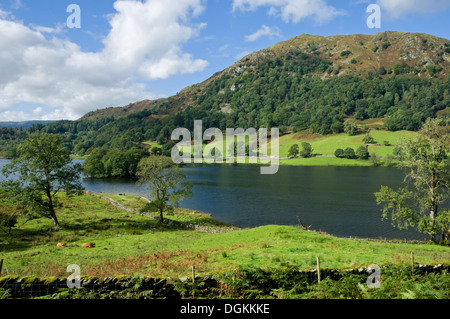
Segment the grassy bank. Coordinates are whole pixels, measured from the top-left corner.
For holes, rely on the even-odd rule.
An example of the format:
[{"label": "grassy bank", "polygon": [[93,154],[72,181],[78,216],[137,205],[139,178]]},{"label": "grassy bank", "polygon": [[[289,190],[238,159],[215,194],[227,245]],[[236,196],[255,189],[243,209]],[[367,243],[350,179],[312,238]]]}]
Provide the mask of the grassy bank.
[{"label": "grassy bank", "polygon": [[[115,207],[92,195],[81,196],[62,200],[63,204],[57,211],[62,227],[59,231],[51,231],[51,220],[41,219],[30,221],[19,229],[15,229],[12,238],[2,234],[0,238],[0,258],[4,259],[4,271],[14,275],[53,276],[67,277],[66,267],[71,264],[79,264],[83,275],[104,276],[141,274],[146,276],[179,277],[190,275],[191,265],[195,266],[199,274],[221,273],[244,267],[267,269],[282,269],[286,267],[297,267],[301,269],[314,268],[316,261],[316,255],[320,257],[322,267],[346,268],[374,264],[409,264],[412,251],[417,263],[427,264],[448,263],[450,259],[450,247],[423,244],[389,243],[338,238],[327,235],[302,230],[294,226],[269,226],[233,231],[217,234],[188,230],[161,225],[156,221]],[[228,227],[215,221],[207,214],[185,210],[176,210],[170,218],[216,226]],[[110,195],[118,201],[131,206],[137,207],[142,204],[141,199],[132,196],[120,195]],[[81,248],[82,243],[95,242],[96,248]],[[65,242],[68,246],[60,248],[56,246],[58,242]]]}]

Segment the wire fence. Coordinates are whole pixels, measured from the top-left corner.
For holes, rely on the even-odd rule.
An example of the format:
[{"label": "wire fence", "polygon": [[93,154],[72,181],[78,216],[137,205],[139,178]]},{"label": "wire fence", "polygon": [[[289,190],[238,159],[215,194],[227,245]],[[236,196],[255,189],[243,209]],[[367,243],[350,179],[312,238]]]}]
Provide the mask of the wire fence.
[{"label": "wire fence", "polygon": [[[261,271],[257,270],[253,273],[230,273],[224,276],[196,276],[194,266],[190,270],[193,276],[178,278],[154,278],[137,275],[133,276],[111,277],[101,278],[97,277],[55,278],[22,277],[11,275],[0,277],[0,298],[27,298],[51,296],[66,291],[74,292],[78,288],[85,292],[98,293],[116,293],[126,291],[141,293],[145,292],[153,298],[181,298],[183,289],[192,289],[192,285],[201,286],[205,292],[210,293],[215,289],[220,289],[224,282],[236,282],[244,277],[247,282],[257,284],[258,280],[261,281],[261,276],[265,278],[264,283],[276,287],[280,278],[285,282],[304,280],[310,284],[319,283],[327,278],[336,281],[350,274],[359,275],[366,282],[369,287],[379,287],[381,273],[391,266],[378,267],[378,265],[372,265],[364,267],[348,269],[337,269],[321,268],[319,258],[317,258],[317,267],[313,269],[302,270],[294,269],[287,271],[280,270],[276,273],[275,271]],[[411,275],[424,275],[434,273],[449,272],[450,265],[427,265],[415,264],[412,260]]]}]

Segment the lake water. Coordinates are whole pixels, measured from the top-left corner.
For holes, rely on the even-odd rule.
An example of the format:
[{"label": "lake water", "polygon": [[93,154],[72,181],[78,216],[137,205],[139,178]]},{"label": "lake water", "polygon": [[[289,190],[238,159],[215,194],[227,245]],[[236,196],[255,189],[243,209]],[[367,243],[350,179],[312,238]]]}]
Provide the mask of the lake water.
[{"label": "lake water", "polygon": [[[380,167],[301,167],[281,166],[276,175],[260,175],[260,167],[249,165],[227,166],[206,166],[199,167],[187,167],[183,169],[188,181],[193,183],[194,196],[180,203],[181,207],[203,211],[211,214],[215,219],[241,227],[252,227],[272,224],[287,225],[298,225],[297,216],[301,219],[304,225],[312,225],[312,229],[321,230],[336,236],[372,238],[425,239],[425,236],[412,230],[400,231],[394,228],[388,220],[381,221],[381,207],[376,204],[374,193],[380,190],[381,184],[396,188],[402,185],[404,175],[399,169]],[[147,192],[145,186],[137,186],[133,179],[83,179],[85,189],[95,192],[132,194],[145,196]],[[8,161],[0,159],[0,169]]]}]

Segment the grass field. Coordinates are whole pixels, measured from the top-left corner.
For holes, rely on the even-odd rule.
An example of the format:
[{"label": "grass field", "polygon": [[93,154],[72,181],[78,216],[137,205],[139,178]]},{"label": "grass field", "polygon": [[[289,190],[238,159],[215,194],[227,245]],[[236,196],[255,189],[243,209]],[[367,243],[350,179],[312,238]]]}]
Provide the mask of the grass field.
[{"label": "grass field", "polygon": [[[363,139],[365,134],[351,136],[345,133],[334,134],[323,136],[319,134],[313,134],[308,131],[293,133],[282,135],[279,140],[279,155],[281,165],[310,166],[370,166],[374,164],[368,160],[359,160],[339,158],[334,158],[335,151],[339,148],[344,149],[349,147],[355,150],[364,145]],[[375,139],[375,144],[367,146],[370,154],[375,154],[379,159],[379,165],[388,165],[382,160],[388,155],[392,155],[395,147],[404,139],[413,138],[418,133],[409,131],[401,131],[393,132],[382,129],[383,119],[371,119],[373,120],[358,121],[358,125],[370,130],[370,135]],[[314,158],[297,158],[287,159],[290,147],[295,144],[299,144],[300,149],[303,142],[307,142],[312,145]],[[223,140],[223,146],[219,145],[217,141],[209,143],[208,150],[215,145],[226,153],[227,149],[226,139],[224,135]],[[270,140],[267,146],[267,154],[272,155],[271,145]],[[146,142],[148,145],[161,147],[156,142]],[[204,143],[202,147],[204,151],[206,147]],[[193,152],[193,145],[191,148],[191,155]],[[245,163],[250,162],[246,158]]]},{"label": "grass field", "polygon": [[[3,270],[12,275],[54,276],[67,277],[66,269],[69,264],[79,264],[82,275],[105,276],[140,274],[147,276],[188,276],[192,265],[196,267],[199,274],[211,274],[224,272],[243,267],[256,267],[266,269],[281,269],[292,265],[306,270],[315,266],[316,256],[320,257],[322,267],[348,268],[371,264],[409,264],[410,254],[414,252],[416,262],[425,264],[448,263],[450,259],[450,247],[423,244],[401,243],[390,243],[337,238],[327,235],[302,230],[294,226],[269,226],[239,230],[217,234],[181,229],[158,224],[155,220],[117,208],[92,195],[82,195],[69,199],[62,198],[63,204],[56,210],[62,227],[59,231],[51,230],[52,222],[47,219],[39,219],[28,222],[19,229],[14,229],[13,236],[9,237],[4,234],[0,235],[0,258],[4,259]],[[212,220],[209,215],[185,210],[176,210],[169,218],[215,226],[226,226]],[[138,207],[144,202],[139,198],[131,196],[109,194],[114,199],[129,206]],[[81,248],[82,243],[95,242],[96,248]],[[56,246],[58,242],[65,242],[68,246],[61,248]]]},{"label": "grass field", "polygon": [[163,146],[159,144],[160,143],[150,141],[146,141],[142,143],[151,147],[156,147],[160,148]]},{"label": "grass field", "polygon": [[[317,134],[307,134],[303,132],[298,132],[300,133],[288,134],[280,137],[279,145],[280,157],[287,157],[290,147],[295,144],[298,144],[301,149],[301,143],[306,142],[310,143],[313,149],[313,154],[328,155],[334,155],[334,152],[339,148],[344,149],[348,147],[356,149],[364,144],[363,139],[365,135],[364,134],[353,136],[343,133],[324,136]],[[390,144],[389,146],[379,145],[369,145],[369,152],[383,157],[388,154],[392,154],[394,147],[400,143],[403,138],[411,138],[418,133],[407,131],[403,131],[393,132],[381,130],[375,130],[370,132],[370,134],[375,140],[377,144],[384,144],[384,140]]]}]

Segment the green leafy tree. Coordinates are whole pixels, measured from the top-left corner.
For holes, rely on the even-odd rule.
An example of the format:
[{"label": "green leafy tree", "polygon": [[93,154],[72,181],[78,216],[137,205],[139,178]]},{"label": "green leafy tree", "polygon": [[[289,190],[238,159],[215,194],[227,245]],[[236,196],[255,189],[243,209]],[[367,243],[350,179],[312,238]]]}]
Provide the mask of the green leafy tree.
[{"label": "green leafy tree", "polygon": [[347,147],[349,148],[344,149],[344,157],[348,159],[355,159],[356,157],[356,156],[355,152],[353,148]]},{"label": "green leafy tree", "polygon": [[137,172],[138,184],[146,184],[150,191],[149,198],[150,202],[141,210],[144,212],[159,212],[159,223],[163,222],[163,217],[164,211],[171,212],[178,205],[179,201],[192,196],[192,185],[185,181],[186,177],[182,172],[181,168],[175,165],[171,158],[163,156],[152,156],[144,158],[139,162]]},{"label": "green leafy tree", "polygon": [[300,155],[305,158],[307,158],[312,157],[313,151],[313,149],[310,143],[304,142],[302,144],[302,150],[300,151]]},{"label": "green leafy tree", "polygon": [[366,147],[365,146],[361,146],[356,150],[355,154],[359,159],[366,160],[369,158],[369,153]]},{"label": "green leafy tree", "polygon": [[4,200],[0,199],[0,229],[4,232],[9,236],[13,235],[12,234],[12,228],[16,227],[18,220],[19,215],[23,212],[18,207],[9,203]]},{"label": "green leafy tree", "polygon": [[438,234],[442,240],[447,240],[449,235],[448,231],[450,218],[448,209],[443,209],[441,205],[447,200],[449,194],[450,176],[450,168],[448,155],[450,150],[449,126],[439,127],[438,120],[428,119],[423,126],[416,138],[403,141],[401,146],[403,161],[399,163],[399,167],[408,171],[404,182],[413,182],[396,190],[382,185],[380,192],[375,193],[378,204],[383,204],[382,218],[391,218],[394,225],[402,230],[410,227],[415,227],[421,232],[427,234],[432,242],[436,242]]},{"label": "green leafy tree", "polygon": [[351,136],[356,135],[357,131],[357,123],[353,120],[348,120],[344,122],[344,132],[350,135]]},{"label": "green leafy tree", "polygon": [[376,167],[377,166],[378,166],[380,161],[380,157],[377,156],[376,153],[371,153],[369,157],[370,162],[371,160],[372,165]]},{"label": "green leafy tree", "polygon": [[366,144],[375,144],[376,142],[374,138],[369,134],[366,134],[363,139],[363,142]]},{"label": "green leafy tree", "polygon": [[291,146],[288,152],[288,156],[290,157],[294,157],[298,156],[299,152],[300,154],[299,145],[297,144],[295,144]]},{"label": "green leafy tree", "polygon": [[336,122],[333,122],[330,128],[333,133],[340,133],[344,130],[344,126],[342,122],[338,121],[334,121]]},{"label": "green leafy tree", "polygon": [[344,154],[344,150],[340,148],[339,148],[335,151],[334,155],[339,158],[345,157]]},{"label": "green leafy tree", "polygon": [[94,148],[90,153],[88,157],[83,161],[83,173],[85,176],[101,178],[106,176],[105,169],[102,159],[107,154],[106,150],[101,150],[97,148]]},{"label": "green leafy tree", "polygon": [[73,164],[68,151],[63,145],[62,137],[59,135],[43,133],[35,133],[30,135],[18,148],[18,157],[5,166],[2,172],[5,178],[15,174],[15,177],[8,180],[1,185],[6,189],[6,198],[15,204],[25,208],[32,214],[49,218],[53,221],[55,228],[60,226],[55,210],[58,198],[56,196],[58,192],[64,191],[67,196],[78,194],[83,190],[81,183],[81,165],[77,164]]}]

